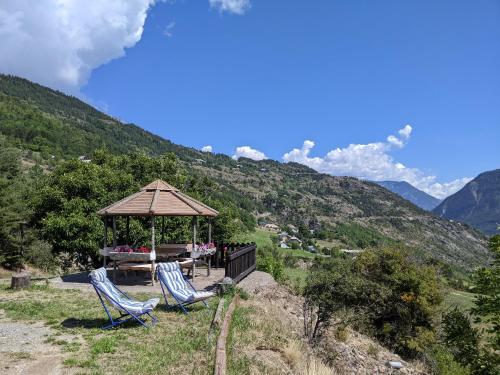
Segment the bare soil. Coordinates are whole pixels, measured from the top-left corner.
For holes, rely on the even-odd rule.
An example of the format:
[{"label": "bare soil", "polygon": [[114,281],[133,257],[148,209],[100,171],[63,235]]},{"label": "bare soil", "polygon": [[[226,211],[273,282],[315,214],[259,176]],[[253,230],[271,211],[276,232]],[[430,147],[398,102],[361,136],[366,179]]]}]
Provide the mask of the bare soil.
[{"label": "bare soil", "polygon": [[68,369],[63,367],[64,354],[61,352],[60,348],[47,342],[52,333],[50,329],[41,323],[36,323],[32,324],[19,322],[13,322],[0,315],[0,373],[7,375],[21,374],[26,375],[35,375],[46,374],[55,375],[72,373]]}]

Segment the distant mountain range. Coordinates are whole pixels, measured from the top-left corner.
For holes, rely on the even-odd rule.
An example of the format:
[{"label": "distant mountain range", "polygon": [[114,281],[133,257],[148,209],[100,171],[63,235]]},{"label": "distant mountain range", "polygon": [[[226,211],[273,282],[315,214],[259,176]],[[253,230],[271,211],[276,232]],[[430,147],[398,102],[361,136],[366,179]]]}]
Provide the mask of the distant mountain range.
[{"label": "distant mountain range", "polygon": [[416,188],[412,185],[405,181],[377,181],[376,183],[408,200],[417,206],[427,211],[431,211],[441,203],[441,200],[430,195]]},{"label": "distant mountain range", "polygon": [[209,153],[175,144],[132,124],[126,124],[99,111],[78,99],[20,78],[0,74],[0,133],[13,145],[23,150],[26,159],[55,166],[61,160],[85,155],[90,157],[98,147],[116,154],[141,151],[154,157],[172,151],[189,174],[211,179],[232,203],[257,217],[281,225],[294,224],[304,236],[310,235],[310,228],[327,239],[332,246],[351,248],[391,245],[408,247],[422,259],[436,259],[461,269],[470,269],[487,263],[490,259],[486,239],[480,232],[465,225],[436,217],[377,184],[349,177],[338,177],[319,173],[305,166],[295,163],[282,163],[271,160],[256,161],[244,158],[237,161],[226,155]]},{"label": "distant mountain range", "polygon": [[461,190],[447,198],[437,207],[432,211],[438,216],[449,219],[466,223],[480,230],[488,235],[500,234],[498,227],[500,224],[500,169],[495,170],[483,173],[467,184]]}]

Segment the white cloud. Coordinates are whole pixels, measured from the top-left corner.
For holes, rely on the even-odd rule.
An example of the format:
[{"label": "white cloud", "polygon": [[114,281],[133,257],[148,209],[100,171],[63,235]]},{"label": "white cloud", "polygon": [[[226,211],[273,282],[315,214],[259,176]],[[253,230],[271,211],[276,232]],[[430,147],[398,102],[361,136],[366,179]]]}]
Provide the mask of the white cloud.
[{"label": "white cloud", "polygon": [[174,29],[176,24],[175,21],[171,21],[165,28],[163,32],[163,36],[164,35],[169,38],[171,38],[173,35],[173,29]]},{"label": "white cloud", "polygon": [[2,72],[22,76],[40,83],[72,93],[77,93],[80,87],[86,83],[93,69],[125,54],[125,49],[134,46],[141,38],[148,10],[156,0],[90,0],[82,1],[60,0],[5,0],[0,3],[0,68]]},{"label": "white cloud", "polygon": [[337,148],[328,152],[324,157],[311,157],[310,154],[315,145],[314,141],[306,140],[300,149],[294,149],[283,155],[283,161],[288,162],[297,162],[308,166],[320,172],[335,175],[343,175],[354,176],[359,178],[377,181],[385,180],[406,181],[418,188],[438,198],[443,198],[457,191],[468,182],[471,178],[463,178],[445,183],[439,183],[436,176],[426,174],[416,168],[410,168],[399,162],[394,161],[393,157],[389,154],[393,147],[403,148],[409,140],[412,130],[411,125],[407,125],[402,129],[398,131],[399,137],[392,135],[387,138],[387,142],[377,142],[365,144],[351,144],[344,148]]},{"label": "white cloud", "polygon": [[244,157],[252,159],[257,161],[267,159],[267,156],[262,152],[258,150],[254,149],[249,146],[242,146],[236,148],[235,153],[232,158],[237,160],[237,159],[241,157]]},{"label": "white cloud", "polygon": [[213,147],[211,145],[207,145],[203,147],[202,147],[201,151],[203,152],[207,152],[212,153],[213,151]]},{"label": "white cloud", "polygon": [[[157,2],[167,0],[87,0],[83,1],[69,0],[0,0],[0,72],[24,77],[44,85],[73,94],[79,94],[79,90],[88,80],[92,71],[98,67],[124,55],[126,48],[130,48],[140,41],[149,9]],[[210,6],[224,12],[243,14],[250,8],[250,0],[209,0]],[[171,37],[175,22],[170,22],[163,31],[164,36]]]},{"label": "white cloud", "polygon": [[410,136],[413,129],[410,125],[406,125],[406,126],[398,131],[399,137],[392,135],[387,136],[387,140],[390,144],[400,148],[404,147],[408,141]]},{"label": "white cloud", "polygon": [[239,15],[243,15],[246,11],[250,9],[251,5],[250,0],[209,0],[210,6],[215,9],[219,10],[219,12],[226,12],[235,14]]}]

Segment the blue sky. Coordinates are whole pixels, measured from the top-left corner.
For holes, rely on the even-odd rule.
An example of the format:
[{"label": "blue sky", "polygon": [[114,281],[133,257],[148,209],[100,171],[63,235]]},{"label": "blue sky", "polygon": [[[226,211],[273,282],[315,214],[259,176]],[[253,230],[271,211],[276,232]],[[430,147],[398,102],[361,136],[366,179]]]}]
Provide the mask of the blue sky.
[{"label": "blue sky", "polygon": [[[134,0],[145,18],[143,32],[130,43],[130,35],[122,36],[121,45],[99,44],[115,35],[101,25],[88,38],[99,35],[89,52],[76,52],[86,65],[61,83],[30,72],[17,71],[4,63],[4,71],[16,73],[79,95],[122,120],[135,123],[174,142],[198,148],[211,144],[214,151],[233,155],[237,147],[248,146],[252,149],[239,149],[242,155],[258,155],[253,150],[258,150],[270,158],[303,162],[321,171],[334,174],[349,174],[371,179],[404,179],[440,198],[454,191],[480,172],[500,168],[500,4],[497,0],[385,1],[325,0],[321,1],[217,0],[206,1],[182,0],[151,5],[151,0]],[[114,13],[133,19],[131,30],[141,23],[129,9],[113,8]],[[105,54],[119,45],[125,53]],[[397,133],[408,124],[412,127],[408,132]],[[92,30],[92,17],[84,25]],[[394,135],[398,142],[387,141],[389,135]],[[52,35],[64,31],[56,28]]]}]

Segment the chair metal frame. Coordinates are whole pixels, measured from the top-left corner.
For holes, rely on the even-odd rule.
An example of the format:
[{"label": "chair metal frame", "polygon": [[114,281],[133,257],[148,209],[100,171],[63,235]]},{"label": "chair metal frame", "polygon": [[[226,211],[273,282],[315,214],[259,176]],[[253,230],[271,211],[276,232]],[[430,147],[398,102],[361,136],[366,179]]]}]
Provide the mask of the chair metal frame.
[{"label": "chair metal frame", "polygon": [[[110,321],[110,324],[100,327],[103,329],[110,329],[132,320],[136,320],[139,323],[146,328],[152,328],[157,322],[157,318],[151,314],[152,310],[146,311],[140,314],[135,314],[130,311],[121,304],[106,293],[91,279],[90,282],[94,288],[105,311]],[[101,295],[101,294],[105,296],[105,299],[109,299],[116,305],[115,308],[120,312],[120,316],[116,319],[114,319]],[[148,315],[152,320],[149,326],[141,317],[144,315]],[[131,298],[110,281],[111,284],[123,295],[130,300],[134,300]],[[119,310],[123,309],[126,313]],[[118,306],[120,309],[117,308],[116,306]],[[129,318],[122,319],[126,317]]]},{"label": "chair metal frame", "polygon": [[[177,305],[171,304],[169,304],[165,290],[165,287],[170,294],[175,300],[178,307],[180,307],[184,314],[188,315],[188,311],[185,307],[198,302],[202,302],[208,309],[208,305],[205,300],[206,299],[196,301],[192,301],[184,302],[180,301],[172,292],[166,281],[162,275],[159,266],[156,269],[157,277],[158,281],[159,280],[165,302],[167,311],[172,309]],[[178,272],[182,274],[183,278],[191,288],[194,292],[198,292],[194,287],[186,276],[185,276],[179,268]]]}]

